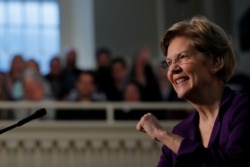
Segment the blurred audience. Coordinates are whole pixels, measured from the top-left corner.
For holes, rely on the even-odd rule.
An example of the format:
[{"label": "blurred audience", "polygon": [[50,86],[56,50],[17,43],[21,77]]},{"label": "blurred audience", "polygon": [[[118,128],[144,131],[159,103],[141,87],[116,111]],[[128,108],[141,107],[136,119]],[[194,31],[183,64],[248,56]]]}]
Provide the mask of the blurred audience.
[{"label": "blurred audience", "polygon": [[[76,102],[99,102],[106,101],[106,96],[104,93],[100,92],[97,91],[96,86],[95,73],[92,71],[85,71],[81,72],[76,82],[76,89],[72,91],[69,95],[67,100],[69,101]],[[63,120],[82,120],[82,119],[86,120],[90,119],[91,120],[102,120],[106,119],[106,115],[105,110],[95,109],[76,109],[78,110],[72,109],[67,109],[63,110],[58,110],[56,115],[56,119]]]},{"label": "blurred audience", "polygon": [[36,60],[31,58],[32,59],[28,59],[25,63],[25,70],[29,69],[34,71],[38,74],[41,74],[40,67],[37,61]]},{"label": "blurred audience", "polygon": [[[129,82],[128,82],[123,92],[123,100],[126,102],[132,103],[141,102],[142,100],[142,89],[140,84],[135,81],[131,81]],[[147,110],[133,109],[129,108],[129,106],[125,107],[127,108],[121,109],[115,110],[115,111],[114,115],[116,120],[137,120],[146,113],[148,112]]]},{"label": "blurred audience", "polygon": [[[33,69],[29,68],[31,69],[27,69],[23,72],[22,81],[23,96],[18,100],[21,101],[31,101],[36,102],[45,101],[49,101],[53,100],[46,94],[46,84],[44,79],[38,72]],[[14,115],[15,119],[21,119],[29,115],[33,112],[32,109],[18,109],[18,111],[15,111]],[[54,112],[53,110],[49,110],[44,118],[49,119],[54,119]]]},{"label": "blurred audience", "polygon": [[6,79],[6,85],[5,87],[7,91],[8,96],[12,99],[15,99],[20,97],[22,93],[21,91],[20,93],[20,89],[16,89],[15,87],[16,83],[22,82],[21,81],[22,74],[25,68],[25,62],[22,55],[20,54],[15,54],[13,57],[11,62],[9,71],[7,72]]},{"label": "blurred audience", "polygon": [[[41,74],[39,65],[34,59],[24,60],[21,54],[14,55],[8,72],[4,73],[0,73],[0,101],[10,100],[19,101],[45,101],[50,100],[76,102],[83,102],[83,105],[90,102],[104,102],[108,101],[115,102],[128,102],[132,103],[141,102],[159,102],[163,101],[176,102],[181,101],[177,96],[166,76],[166,71],[157,67],[155,72],[151,63],[151,54],[148,46],[143,46],[135,56],[131,66],[128,66],[125,56],[119,56],[113,57],[109,48],[101,48],[96,51],[96,68],[92,70],[87,70],[83,71],[76,67],[77,53],[74,48],[70,48],[66,49],[62,57],[58,56],[53,57],[50,61],[48,74],[44,75]],[[188,115],[189,111],[177,111],[142,109],[133,109],[128,106],[126,108],[115,111],[115,119],[120,120],[137,120],[146,112],[152,112],[159,119],[182,119]],[[55,118],[59,120],[106,120],[106,111],[103,109],[95,109],[87,108],[78,110],[64,109],[50,112],[46,119],[51,119]],[[250,91],[249,86],[250,81],[248,75],[243,75],[235,74],[228,83],[229,86],[238,91]],[[24,117],[32,112],[31,110],[24,110],[20,112],[15,111],[7,112],[1,109],[0,114],[0,119],[13,118],[19,119]]]},{"label": "blurred audience", "polygon": [[1,72],[0,73],[0,98],[1,102],[3,100],[5,100],[3,101],[8,100],[7,94],[6,90],[4,86],[5,82],[5,73]]},{"label": "blurred audience", "polygon": [[24,93],[21,99],[21,100],[34,101],[40,101],[45,99],[49,97],[45,95],[47,94],[46,93],[45,82],[41,75],[36,71],[35,71],[32,69],[26,69],[23,74],[22,82],[22,86]]},{"label": "blurred audience", "polygon": [[[18,100],[22,99],[25,95],[23,84],[23,79],[28,71],[34,71],[36,75],[40,76],[38,77],[43,77],[43,76],[40,71],[40,67],[36,60],[32,59],[30,59],[24,62],[24,68],[22,72],[21,79],[16,81],[13,86],[13,91],[12,96],[13,100]],[[49,84],[46,80],[42,81],[44,82],[45,88],[45,92],[46,96],[52,96],[51,89],[50,85]]]},{"label": "blurred audience", "polygon": [[123,99],[123,94],[125,86],[127,83],[129,79],[128,70],[126,61],[123,57],[119,56],[117,57],[112,59],[111,65],[111,69],[112,83],[111,82],[108,90],[106,93],[109,101],[122,101]]},{"label": "blurred audience", "polygon": [[139,52],[136,56],[132,66],[131,73],[131,77],[139,83],[141,84],[143,91],[142,99],[145,101],[161,101],[161,95],[158,81],[156,76],[150,63],[150,52],[148,47],[146,46],[145,46],[141,48]]},{"label": "blurred audience", "polygon": [[[6,85],[6,74],[2,72],[0,72],[0,101],[6,101],[10,100],[10,98],[7,92]],[[0,119],[11,119],[13,118],[13,114],[11,110],[9,109],[0,109]]]},{"label": "blurred audience", "polygon": [[[147,113],[150,112],[155,115],[158,119],[165,119],[166,117],[166,112],[162,111],[163,110],[144,109],[131,109],[128,104],[128,106],[125,107],[127,108],[119,109],[115,110],[115,111],[114,115],[116,120],[137,120],[141,118],[141,116],[142,116]],[[124,91],[123,92],[123,101],[126,102],[130,103],[143,102],[142,97],[142,93],[143,89],[141,85],[137,81],[131,80],[126,84]]]},{"label": "blurred audience", "polygon": [[104,91],[107,96],[109,95],[109,92],[111,88],[111,84],[114,82],[112,81],[111,66],[112,54],[110,50],[111,49],[105,48],[99,48],[96,52],[96,73],[98,89],[102,91]]},{"label": "blurred audience", "polygon": [[64,99],[64,95],[63,88],[64,88],[62,83],[64,83],[64,76],[62,72],[61,60],[58,56],[54,57],[50,60],[49,69],[49,73],[44,76],[45,78],[48,82],[50,86],[52,95],[55,99],[56,100],[62,100]]},{"label": "blurred audience", "polygon": [[66,99],[71,90],[75,88],[75,84],[78,77],[81,71],[77,66],[76,64],[77,58],[77,51],[73,48],[66,48],[64,51],[65,64],[62,71],[64,77],[63,86],[63,98]]}]

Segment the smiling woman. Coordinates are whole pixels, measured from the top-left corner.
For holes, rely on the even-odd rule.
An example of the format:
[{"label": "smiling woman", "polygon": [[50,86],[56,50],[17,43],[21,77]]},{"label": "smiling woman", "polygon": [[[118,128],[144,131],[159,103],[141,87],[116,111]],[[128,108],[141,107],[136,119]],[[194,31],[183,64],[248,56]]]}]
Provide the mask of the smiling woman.
[{"label": "smiling woman", "polygon": [[181,21],[171,26],[163,35],[161,46],[166,59],[164,66],[167,70],[167,77],[178,95],[178,97],[185,100],[194,106],[195,111],[173,128],[172,132],[165,130],[156,117],[150,113],[148,113],[142,116],[136,127],[137,130],[146,132],[151,138],[159,141],[163,144],[162,153],[157,167],[191,166],[194,167],[222,167],[249,166],[250,146],[250,138],[248,134],[250,133],[250,105],[249,107],[250,98],[249,94],[244,93],[240,94],[227,87],[226,84],[230,78],[233,72],[235,63],[234,53],[230,39],[221,27],[217,25],[206,18],[201,16],[196,16],[189,20]]}]

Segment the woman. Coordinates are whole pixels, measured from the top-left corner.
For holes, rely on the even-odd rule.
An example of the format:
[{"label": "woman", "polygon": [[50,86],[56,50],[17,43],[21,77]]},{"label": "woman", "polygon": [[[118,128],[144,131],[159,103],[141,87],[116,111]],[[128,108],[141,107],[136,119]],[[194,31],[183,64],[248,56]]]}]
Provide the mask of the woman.
[{"label": "woman", "polygon": [[158,163],[158,167],[180,167],[184,166],[197,167],[225,167],[246,166],[250,166],[249,156],[250,158],[250,117],[249,96],[245,94],[238,94],[225,85],[232,74],[235,63],[234,55],[231,43],[224,31],[217,25],[213,23],[206,18],[201,16],[195,16],[189,21],[183,21],[175,24],[166,31],[162,38],[161,45],[166,60],[163,64],[166,69],[167,76],[175,90],[179,98],[185,100],[193,105],[196,110],[184,120],[174,127],[172,132],[166,131],[156,118],[150,113],[144,115],[137,124],[136,129],[147,133],[150,137],[159,141],[163,144],[161,157]]}]

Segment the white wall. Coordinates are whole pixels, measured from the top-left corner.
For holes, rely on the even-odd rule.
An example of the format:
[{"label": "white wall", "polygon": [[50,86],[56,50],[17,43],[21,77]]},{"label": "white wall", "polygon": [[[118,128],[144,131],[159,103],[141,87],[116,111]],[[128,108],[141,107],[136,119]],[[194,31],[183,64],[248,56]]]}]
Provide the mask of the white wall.
[{"label": "white wall", "polygon": [[149,46],[153,58],[158,57],[158,52],[159,44],[157,30],[158,26],[157,19],[157,1],[153,0],[125,0],[121,1],[113,0],[95,0],[95,9],[94,7],[95,15],[95,35],[96,47],[106,47],[110,48],[113,52],[114,56],[119,55],[123,55],[131,60],[134,56],[137,51],[144,45]]}]

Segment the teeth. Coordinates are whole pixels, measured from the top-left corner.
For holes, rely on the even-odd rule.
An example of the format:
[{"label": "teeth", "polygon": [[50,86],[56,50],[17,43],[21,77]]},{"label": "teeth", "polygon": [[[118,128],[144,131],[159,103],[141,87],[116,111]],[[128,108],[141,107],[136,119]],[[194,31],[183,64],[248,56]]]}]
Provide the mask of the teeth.
[{"label": "teeth", "polygon": [[177,79],[176,82],[178,84],[186,80],[184,79],[186,78],[179,78],[181,79]]}]

